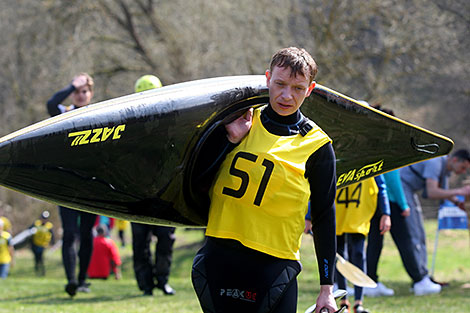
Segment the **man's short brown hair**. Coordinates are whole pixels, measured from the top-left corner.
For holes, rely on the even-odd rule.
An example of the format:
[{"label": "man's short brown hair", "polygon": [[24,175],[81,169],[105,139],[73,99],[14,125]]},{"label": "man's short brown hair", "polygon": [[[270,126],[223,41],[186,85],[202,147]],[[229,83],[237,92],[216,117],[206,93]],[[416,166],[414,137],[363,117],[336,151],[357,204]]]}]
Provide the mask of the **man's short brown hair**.
[{"label": "man's short brown hair", "polygon": [[278,51],[272,56],[270,64],[270,72],[272,72],[275,66],[285,68],[290,67],[292,71],[292,76],[301,75],[308,79],[310,84],[314,79],[318,70],[317,65],[312,57],[306,50],[302,48],[292,47],[287,47],[289,48],[284,48]]},{"label": "man's short brown hair", "polygon": [[466,161],[470,162],[470,152],[468,150],[464,149],[462,149],[455,151],[452,155],[452,157],[456,157],[459,161]]}]

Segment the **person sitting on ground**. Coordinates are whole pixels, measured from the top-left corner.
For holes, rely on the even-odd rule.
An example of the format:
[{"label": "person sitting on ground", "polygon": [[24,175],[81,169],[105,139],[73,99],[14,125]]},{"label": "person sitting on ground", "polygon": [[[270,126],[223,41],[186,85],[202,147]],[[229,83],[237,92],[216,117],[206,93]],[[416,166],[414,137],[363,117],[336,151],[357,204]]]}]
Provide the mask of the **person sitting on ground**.
[{"label": "person sitting on ground", "polygon": [[90,279],[94,278],[107,279],[110,274],[114,272],[115,279],[121,279],[121,271],[120,267],[122,263],[118,249],[116,245],[112,239],[107,237],[108,233],[107,225],[103,224],[99,224],[96,228],[97,235],[94,239],[93,246],[93,250],[89,267],[87,273]]}]

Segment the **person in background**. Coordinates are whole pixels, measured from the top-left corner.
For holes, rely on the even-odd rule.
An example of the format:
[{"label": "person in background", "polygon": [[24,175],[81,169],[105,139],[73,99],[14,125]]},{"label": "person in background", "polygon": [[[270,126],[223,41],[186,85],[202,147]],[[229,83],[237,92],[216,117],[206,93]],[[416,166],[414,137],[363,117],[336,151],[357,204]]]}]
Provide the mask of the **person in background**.
[{"label": "person in background", "polygon": [[94,278],[107,279],[112,272],[117,280],[121,278],[121,271],[120,267],[122,263],[117,246],[111,238],[108,238],[108,227],[104,224],[99,224],[96,228],[97,235],[94,239],[93,244],[93,251],[89,267],[87,272],[89,279]]},{"label": "person in background", "polygon": [[34,255],[35,269],[36,275],[41,276],[45,276],[45,266],[43,257],[44,251],[49,245],[54,243],[53,224],[49,220],[50,212],[46,210],[41,213],[40,218],[35,221],[29,228],[35,228],[35,231],[32,237],[31,246],[32,251]]},{"label": "person in background", "polygon": [[[135,275],[139,288],[145,296],[149,296],[153,295],[153,289],[157,288],[163,291],[164,295],[171,295],[175,294],[174,289],[168,284],[172,260],[173,247],[175,240],[174,231],[175,233],[175,227],[169,227],[135,223],[131,223],[132,235],[133,259],[133,264]],[[144,75],[137,80],[135,84],[135,92],[140,92],[161,87],[162,85],[158,77],[151,75]],[[157,236],[157,241],[155,251],[155,263],[152,263],[152,256],[150,244],[153,236]]]},{"label": "person in background", "polygon": [[126,220],[116,219],[116,227],[118,231],[118,235],[121,242],[121,247],[125,247],[126,243],[125,236],[125,232],[129,227],[130,222]]},{"label": "person in background", "polygon": [[0,219],[3,221],[4,225],[4,231],[9,232],[11,235],[12,233],[12,226],[10,221],[4,214],[4,210],[2,206],[2,202],[0,200]]},{"label": "person in background", "polygon": [[[72,297],[76,295],[76,292],[90,292],[89,288],[90,284],[86,282],[86,274],[90,260],[93,248],[93,238],[92,229],[97,215],[60,206],[59,211],[61,219],[63,231],[62,258],[67,281],[65,291]],[[80,73],[74,77],[71,83],[64,88],[54,94],[47,102],[47,110],[52,117],[69,111],[89,105],[93,96],[93,92],[94,82],[91,76],[86,73]],[[77,240],[81,241],[78,253],[79,263],[79,267],[78,280],[76,274],[76,262],[77,254],[75,244]],[[73,104],[67,106],[62,103],[69,97]]]},{"label": "person in background", "polygon": [[14,250],[11,244],[11,236],[9,232],[4,231],[4,221],[0,218],[0,279],[6,279],[8,275],[10,268],[14,266]]},{"label": "person in background", "polygon": [[[349,261],[363,271],[366,257],[364,249],[365,239],[372,227],[371,220],[378,210],[380,216],[379,223],[374,225],[381,236],[390,229],[391,225],[390,218],[390,208],[385,183],[382,175],[339,189],[336,198],[336,212],[338,253],[345,258],[346,253],[345,249],[346,245],[348,249],[348,257]],[[353,313],[367,313],[370,312],[363,307],[363,288],[358,286],[354,286],[354,300]],[[338,285],[339,289],[346,289],[346,279],[336,270]],[[350,312],[350,305],[346,295],[340,302],[341,307],[348,307],[344,312]]]},{"label": "person in background", "polygon": [[411,165],[400,169],[400,175],[401,181],[407,202],[410,208],[410,214],[407,218],[402,218],[400,223],[393,222],[392,233],[392,237],[396,234],[395,242],[400,252],[401,257],[407,272],[413,280],[413,290],[416,295],[423,295],[437,293],[441,292],[441,285],[431,279],[428,273],[427,259],[426,236],[423,221],[422,211],[418,196],[418,192],[423,192],[423,197],[426,198],[442,200],[447,199],[453,202],[463,210],[465,204],[458,199],[457,195],[470,196],[470,186],[465,186],[458,188],[450,189],[448,181],[449,177],[452,173],[459,175],[466,173],[470,167],[470,154],[468,150],[462,149],[456,151],[449,156],[444,156]]},{"label": "person in background", "polygon": [[317,65],[309,53],[303,49],[291,47],[276,51],[265,74],[269,94],[269,103],[257,109],[250,109],[238,118],[214,131],[217,141],[207,153],[210,169],[199,177],[202,186],[206,181],[210,183],[210,205],[205,245],[197,252],[193,262],[192,279],[203,312],[273,312],[285,313],[296,312],[298,292],[297,276],[301,270],[299,250],[309,198],[312,204],[311,208],[312,228],[320,277],[320,292],[316,302],[318,312],[333,312],[338,309],[333,296],[334,263],[336,254],[335,213],[334,201],[336,189],[335,158],[331,140],[321,129],[300,112],[300,107],[314,88]]}]

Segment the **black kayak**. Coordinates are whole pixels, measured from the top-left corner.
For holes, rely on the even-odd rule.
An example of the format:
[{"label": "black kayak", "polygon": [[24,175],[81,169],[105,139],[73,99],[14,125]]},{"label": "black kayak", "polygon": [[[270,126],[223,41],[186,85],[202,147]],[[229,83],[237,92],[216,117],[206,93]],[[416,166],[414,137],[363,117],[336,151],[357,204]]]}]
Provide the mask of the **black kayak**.
[{"label": "black kayak", "polygon": [[[104,101],[47,119],[0,138],[0,185],[46,201],[72,208],[133,221],[155,224],[181,226],[206,226],[208,208],[198,187],[197,174],[204,170],[198,157],[203,149],[210,149],[208,143],[215,129],[232,120],[250,108],[265,104],[269,101],[265,75],[250,75],[213,78],[182,83]],[[318,84],[301,107],[301,111],[324,130],[332,138],[337,160],[338,188],[410,164],[447,154],[451,151],[453,143],[450,139],[393,117]]]}]

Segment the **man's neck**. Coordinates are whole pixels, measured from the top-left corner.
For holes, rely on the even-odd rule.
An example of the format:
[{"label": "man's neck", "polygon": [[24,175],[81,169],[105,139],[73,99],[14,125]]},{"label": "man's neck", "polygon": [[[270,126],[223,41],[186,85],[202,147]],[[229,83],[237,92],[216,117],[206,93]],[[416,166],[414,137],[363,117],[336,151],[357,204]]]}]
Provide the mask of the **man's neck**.
[{"label": "man's neck", "polygon": [[300,121],[301,117],[301,114],[299,110],[298,110],[292,114],[285,116],[279,114],[273,110],[270,104],[268,104],[264,110],[268,117],[270,119],[277,123],[281,124],[290,125],[295,124]]},{"label": "man's neck", "polygon": [[271,133],[280,136],[288,136],[298,134],[300,131],[300,126],[301,122],[304,118],[299,110],[292,114],[287,116],[282,116],[278,114],[268,105],[261,111],[261,121],[266,130]]}]

